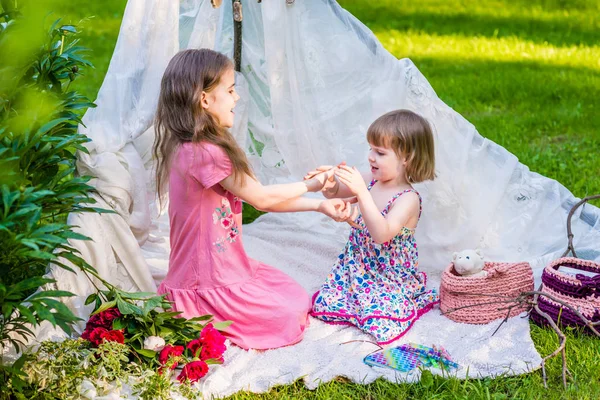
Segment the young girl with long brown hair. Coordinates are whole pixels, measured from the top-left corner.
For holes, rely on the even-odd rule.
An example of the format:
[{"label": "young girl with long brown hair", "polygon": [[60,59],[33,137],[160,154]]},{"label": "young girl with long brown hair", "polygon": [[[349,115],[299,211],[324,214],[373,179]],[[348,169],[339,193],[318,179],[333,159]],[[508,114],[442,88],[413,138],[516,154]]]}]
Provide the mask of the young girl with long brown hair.
[{"label": "young girl with long brown hair", "polygon": [[302,339],[310,306],[309,296],[301,286],[283,272],[251,259],[245,253],[241,239],[241,199],[264,211],[319,211],[337,220],[343,220],[349,216],[342,200],[319,200],[300,197],[303,193],[320,191],[331,172],[297,183],[263,186],[255,178],[244,153],[228,130],[233,126],[235,105],[239,97],[235,90],[233,63],[224,55],[211,50],[185,50],[174,56],[167,67],[162,79],[155,124],[156,137],[153,151],[157,162],[156,179],[160,199],[168,186],[171,250],[168,275],[158,289],[185,318],[211,313],[217,321],[233,320],[227,332],[232,342],[244,348],[268,349],[292,344]]}]

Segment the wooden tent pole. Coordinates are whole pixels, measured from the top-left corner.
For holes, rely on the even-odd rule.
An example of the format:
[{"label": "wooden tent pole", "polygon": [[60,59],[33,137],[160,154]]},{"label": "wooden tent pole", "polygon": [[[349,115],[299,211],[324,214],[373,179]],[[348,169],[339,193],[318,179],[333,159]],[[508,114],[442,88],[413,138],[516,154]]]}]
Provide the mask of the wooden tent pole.
[{"label": "wooden tent pole", "polygon": [[243,18],[242,9],[242,5],[241,0],[232,0],[233,14],[234,40],[234,56],[233,54],[235,70],[241,73],[242,47],[242,22]]}]

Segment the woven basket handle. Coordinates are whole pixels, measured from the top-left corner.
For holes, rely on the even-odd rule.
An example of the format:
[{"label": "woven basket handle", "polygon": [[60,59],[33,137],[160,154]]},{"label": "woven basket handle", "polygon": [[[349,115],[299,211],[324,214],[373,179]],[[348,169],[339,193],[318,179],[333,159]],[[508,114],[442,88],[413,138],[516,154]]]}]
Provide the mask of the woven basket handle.
[{"label": "woven basket handle", "polygon": [[581,200],[573,206],[568,215],[567,223],[568,243],[568,247],[561,257],[565,257],[570,251],[574,257],[578,258],[577,257],[573,244],[573,238],[574,236],[572,232],[571,225],[571,219],[577,209],[584,204],[591,200],[600,198],[600,193],[599,195],[595,195],[587,197]]}]

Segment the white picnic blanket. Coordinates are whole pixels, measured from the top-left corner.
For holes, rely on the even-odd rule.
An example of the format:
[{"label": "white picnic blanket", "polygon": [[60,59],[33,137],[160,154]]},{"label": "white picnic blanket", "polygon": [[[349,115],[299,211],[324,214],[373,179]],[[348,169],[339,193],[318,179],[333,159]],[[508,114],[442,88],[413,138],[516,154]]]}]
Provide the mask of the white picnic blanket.
[{"label": "white picnic blanket", "polygon": [[[338,376],[344,376],[357,383],[369,383],[381,376],[393,382],[399,381],[414,382],[420,379],[420,369],[405,374],[388,368],[371,367],[363,363],[363,358],[378,347],[370,342],[373,338],[354,327],[327,324],[312,317],[304,339],[296,345],[267,351],[246,350],[230,345],[225,355],[225,364],[211,367],[210,373],[197,386],[204,396],[227,396],[239,391],[266,392],[276,385],[289,384],[301,378],[308,388],[313,388]],[[450,374],[460,378],[524,374],[539,367],[541,358],[532,342],[528,318],[516,317],[510,319],[492,336],[501,320],[485,325],[472,325],[456,323],[443,316],[437,307],[418,320],[413,328],[404,337],[388,346],[411,342],[427,345],[442,345],[460,366],[458,370],[451,370]],[[244,243],[249,256],[283,270],[299,282],[312,294],[324,280],[346,240],[348,229],[346,225],[336,224],[314,214],[266,214],[244,228]],[[149,241],[142,249],[157,281],[161,279],[167,269],[168,239],[164,236],[168,231],[167,221],[163,218],[157,222]],[[440,272],[424,270],[429,273],[429,285],[439,286]],[[442,370],[431,370],[437,374],[442,374]]]}]

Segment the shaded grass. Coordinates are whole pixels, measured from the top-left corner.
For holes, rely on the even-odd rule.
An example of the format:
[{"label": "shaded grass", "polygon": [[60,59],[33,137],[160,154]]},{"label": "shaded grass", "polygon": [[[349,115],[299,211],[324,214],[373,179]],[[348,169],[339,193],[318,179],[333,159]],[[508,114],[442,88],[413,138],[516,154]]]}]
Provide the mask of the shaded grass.
[{"label": "shaded grass", "polygon": [[[579,197],[600,192],[600,114],[598,110],[600,94],[600,0],[447,0],[395,1],[341,0],[340,4],[373,30],[386,49],[399,58],[411,58],[443,100],[475,125],[481,134],[505,147],[533,170],[561,182]],[[489,399],[600,399],[600,340],[569,331],[567,349],[569,366],[574,378],[565,392],[562,388],[560,359],[553,360],[548,364],[549,389],[544,389],[540,372],[514,377],[461,380],[440,378],[413,384],[396,384],[381,380],[365,385],[348,383],[342,378],[319,386],[313,391],[307,390],[302,382],[275,388],[266,394],[240,393],[230,398],[237,399]],[[98,2],[76,0],[61,3],[56,12],[66,22],[76,23],[84,17],[95,16],[79,25],[83,28],[82,44],[93,49],[89,57],[96,67],[72,86],[94,100],[107,68],[116,41],[125,0],[105,0]],[[558,343],[553,332],[533,325],[531,334],[538,350],[543,356],[553,351]],[[249,206],[244,206],[244,222],[251,222],[259,214]]]}]

